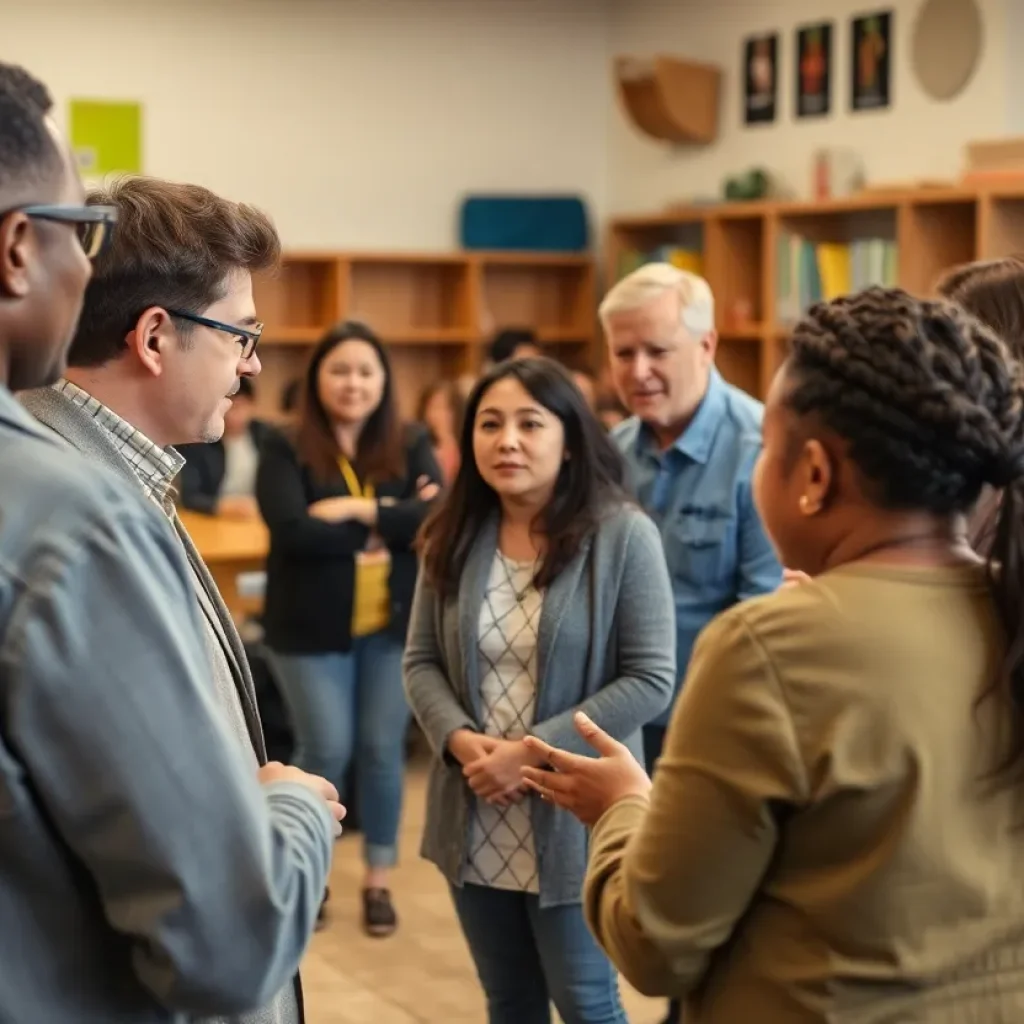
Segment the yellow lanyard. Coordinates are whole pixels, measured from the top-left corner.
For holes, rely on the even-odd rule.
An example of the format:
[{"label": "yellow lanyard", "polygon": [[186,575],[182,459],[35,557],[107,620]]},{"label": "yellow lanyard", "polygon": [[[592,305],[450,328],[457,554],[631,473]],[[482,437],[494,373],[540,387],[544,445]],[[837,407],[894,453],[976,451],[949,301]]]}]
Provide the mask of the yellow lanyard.
[{"label": "yellow lanyard", "polygon": [[357,474],[348,459],[342,455],[338,457],[338,465],[351,495],[355,497],[374,498],[374,489],[372,484],[368,483],[363,487],[360,483]]}]

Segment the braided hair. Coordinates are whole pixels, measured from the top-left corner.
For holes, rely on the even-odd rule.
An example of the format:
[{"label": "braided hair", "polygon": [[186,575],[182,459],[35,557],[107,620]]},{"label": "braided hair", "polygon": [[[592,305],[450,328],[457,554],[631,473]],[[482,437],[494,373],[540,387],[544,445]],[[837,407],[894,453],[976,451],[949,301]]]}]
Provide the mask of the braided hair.
[{"label": "braided hair", "polygon": [[1024,771],[1024,432],[1024,373],[998,336],[954,302],[918,300],[900,289],[871,289],[812,307],[796,328],[786,368],[790,386],[785,403],[799,416],[811,415],[848,444],[849,457],[861,472],[872,499],[884,508],[922,510],[940,516],[970,511],[986,483],[1005,492],[988,566],[989,580],[1008,644],[1003,674],[981,696],[1008,699],[1013,710],[1012,747],[997,771]]}]

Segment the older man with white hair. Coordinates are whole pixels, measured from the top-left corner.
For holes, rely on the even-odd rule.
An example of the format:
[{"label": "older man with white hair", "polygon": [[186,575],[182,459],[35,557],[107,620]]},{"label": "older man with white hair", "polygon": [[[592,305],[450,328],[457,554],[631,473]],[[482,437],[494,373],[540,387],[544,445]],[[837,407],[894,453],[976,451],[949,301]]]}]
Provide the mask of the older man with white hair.
[{"label": "older man with white hair", "polygon": [[[613,435],[630,466],[637,498],[659,525],[672,578],[676,608],[678,672],[683,679],[697,635],[716,614],[747,597],[775,590],[782,581],[782,569],[764,532],[751,496],[751,475],[761,443],[762,404],[723,380],[714,364],[717,341],[712,291],[705,279],[664,263],[646,264],[618,282],[601,303],[600,316],[608,342],[612,378],[619,397],[633,415],[616,428]],[[645,754],[650,772],[661,750],[671,708],[645,730]]]}]

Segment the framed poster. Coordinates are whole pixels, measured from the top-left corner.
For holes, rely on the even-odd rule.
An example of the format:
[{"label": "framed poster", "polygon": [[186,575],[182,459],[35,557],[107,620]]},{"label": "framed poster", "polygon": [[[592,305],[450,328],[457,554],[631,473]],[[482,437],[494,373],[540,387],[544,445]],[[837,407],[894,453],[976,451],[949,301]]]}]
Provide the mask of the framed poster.
[{"label": "framed poster", "polygon": [[798,28],[796,32],[796,114],[798,118],[818,117],[828,115],[831,109],[832,77],[832,23],[824,22]]},{"label": "framed poster", "polygon": [[891,99],[892,11],[883,11],[854,18],[851,23],[851,110],[856,111],[884,109],[890,107]]},{"label": "framed poster", "polygon": [[773,123],[776,117],[777,97],[778,34],[772,34],[747,38],[744,45],[744,124]]}]

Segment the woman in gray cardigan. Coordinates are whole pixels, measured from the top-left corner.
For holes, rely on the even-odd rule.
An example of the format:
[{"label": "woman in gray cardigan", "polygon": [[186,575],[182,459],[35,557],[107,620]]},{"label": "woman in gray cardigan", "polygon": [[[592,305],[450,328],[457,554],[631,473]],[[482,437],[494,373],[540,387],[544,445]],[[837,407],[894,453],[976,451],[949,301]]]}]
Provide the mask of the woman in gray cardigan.
[{"label": "woman in gray cardigan", "polygon": [[565,1024],[618,1024],[624,1022],[614,970],[585,927],[580,901],[586,862],[586,830],[575,819],[525,792],[520,769],[536,762],[522,739],[531,733],[554,745],[585,752],[571,718],[579,708],[641,758],[641,727],[670,703],[676,669],[673,600],[658,531],[622,492],[623,463],[568,374],[552,360],[537,358],[501,363],[479,381],[469,399],[461,441],[461,467],[449,495],[423,530],[424,562],[417,587],[404,660],[405,693],[436,755],[430,782],[423,855],[440,867],[451,885],[455,907],[487,997],[490,1024],[548,1024],[552,1000]]}]

